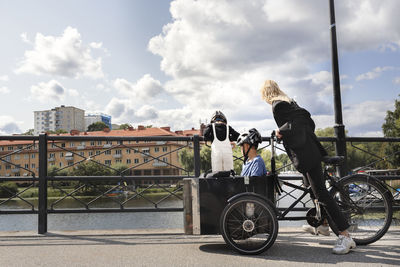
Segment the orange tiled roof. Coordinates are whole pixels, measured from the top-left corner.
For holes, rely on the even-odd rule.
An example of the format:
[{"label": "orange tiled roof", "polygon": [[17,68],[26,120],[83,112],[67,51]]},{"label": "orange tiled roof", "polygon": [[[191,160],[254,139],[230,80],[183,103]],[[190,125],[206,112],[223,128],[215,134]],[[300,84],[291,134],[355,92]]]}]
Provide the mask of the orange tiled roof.
[{"label": "orange tiled roof", "polygon": [[[175,133],[161,128],[145,128],[141,130],[136,129],[130,130],[129,129],[123,130],[111,130],[107,132],[105,131],[81,132],[78,134],[71,135],[70,133],[61,134],[57,135],[52,133],[51,136],[114,136],[123,137],[156,136],[179,136]],[[7,140],[0,141],[0,146],[23,145],[32,144],[32,141],[17,140],[13,141]]]}]

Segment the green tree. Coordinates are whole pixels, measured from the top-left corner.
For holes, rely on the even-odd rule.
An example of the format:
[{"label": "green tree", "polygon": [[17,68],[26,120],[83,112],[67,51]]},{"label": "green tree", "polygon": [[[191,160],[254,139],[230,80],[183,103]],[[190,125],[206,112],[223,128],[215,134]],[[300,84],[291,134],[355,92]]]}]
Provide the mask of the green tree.
[{"label": "green tree", "polygon": [[119,128],[117,129],[121,130],[125,130],[131,127],[132,127],[132,125],[128,123],[126,123],[119,125]]},{"label": "green tree", "polygon": [[30,129],[28,130],[21,135],[34,135],[34,129]]},{"label": "green tree", "polygon": [[178,157],[179,161],[183,168],[189,172],[193,172],[194,170],[194,154],[193,149],[187,148],[183,148],[185,149],[180,150],[178,154]]},{"label": "green tree", "polygon": [[200,151],[200,157],[201,165],[200,167],[202,172],[206,172],[212,168],[211,163],[211,148],[207,146],[202,146],[201,150]]},{"label": "green tree", "polygon": [[102,131],[106,128],[108,128],[108,126],[103,122],[97,122],[93,123],[88,126],[88,130],[87,130],[88,132],[97,131]]},{"label": "green tree", "polygon": [[65,130],[63,129],[59,129],[55,131],[49,130],[51,131],[47,131],[48,134],[58,134],[69,133]]},{"label": "green tree", "polygon": [[[388,110],[386,115],[384,124],[382,126],[383,133],[385,137],[395,137],[400,138],[400,100],[396,99],[394,107],[394,111]],[[400,167],[400,143],[396,143],[386,144],[385,149],[386,155],[394,155],[388,159],[394,163],[388,165],[391,167]]]},{"label": "green tree", "polygon": [[88,162],[81,163],[76,166],[76,168],[71,173],[75,176],[107,176],[112,175],[112,171],[111,169],[104,166],[91,161]]},{"label": "green tree", "polygon": [[18,188],[15,182],[3,182],[1,183],[0,184],[0,198],[6,198],[10,197],[14,195],[18,192]]}]

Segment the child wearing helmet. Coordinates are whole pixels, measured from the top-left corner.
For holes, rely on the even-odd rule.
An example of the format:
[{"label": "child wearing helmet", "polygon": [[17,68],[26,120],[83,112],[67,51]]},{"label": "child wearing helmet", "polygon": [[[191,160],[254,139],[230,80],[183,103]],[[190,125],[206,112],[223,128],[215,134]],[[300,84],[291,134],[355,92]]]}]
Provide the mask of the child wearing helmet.
[{"label": "child wearing helmet", "polygon": [[260,144],[262,141],[260,133],[254,128],[251,129],[240,134],[237,140],[237,146],[241,146],[243,157],[244,155],[244,161],[242,169],[241,176],[262,176],[267,174],[267,170],[264,161],[261,157],[257,152],[258,144]]},{"label": "child wearing helmet", "polygon": [[227,120],[224,114],[220,111],[216,111],[213,115],[211,119],[211,123],[207,126],[204,132],[204,141],[212,141],[211,150],[211,156],[212,170],[213,172],[224,171],[229,171],[233,170],[233,157],[231,143],[232,141],[236,141],[239,133],[235,131],[232,127],[227,124]]}]

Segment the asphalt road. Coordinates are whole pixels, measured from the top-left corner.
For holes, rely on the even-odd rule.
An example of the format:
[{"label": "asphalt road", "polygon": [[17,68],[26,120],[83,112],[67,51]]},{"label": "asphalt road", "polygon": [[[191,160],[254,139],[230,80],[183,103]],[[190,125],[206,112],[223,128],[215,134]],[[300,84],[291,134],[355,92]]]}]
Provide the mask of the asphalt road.
[{"label": "asphalt road", "polygon": [[391,227],[391,228],[384,238],[373,244],[357,248],[347,255],[335,255],[330,252],[335,240],[334,237],[313,236],[302,232],[297,228],[282,228],[274,245],[266,252],[257,256],[246,256],[238,254],[229,249],[220,236],[188,236],[183,234],[181,230],[129,230],[85,231],[62,231],[52,232],[42,236],[32,232],[0,232],[0,267],[17,266],[150,266],[260,266],[329,266],[333,265],[344,266],[400,266],[400,227]]}]

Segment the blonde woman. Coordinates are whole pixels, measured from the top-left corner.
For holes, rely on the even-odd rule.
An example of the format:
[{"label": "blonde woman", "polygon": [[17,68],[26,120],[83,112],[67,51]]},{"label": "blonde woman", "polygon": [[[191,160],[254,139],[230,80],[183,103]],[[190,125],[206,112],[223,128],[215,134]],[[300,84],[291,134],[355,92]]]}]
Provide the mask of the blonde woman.
[{"label": "blonde woman", "polygon": [[310,113],[305,109],[300,107],[294,100],[290,98],[281,90],[276,82],[271,80],[266,80],[260,91],[263,99],[272,106],[274,118],[279,128],[276,131],[276,136],[283,140],[283,144],[288,155],[296,169],[303,174],[306,183],[310,185],[315,198],[323,204],[330,217],[339,229],[339,234],[337,242],[333,249],[333,253],[338,254],[347,254],[351,249],[356,247],[355,243],[349,235],[347,230],[350,226],[336,203],[330,195],[326,188],[321,165],[322,157],[327,155],[327,153],[318,140],[314,132],[315,128],[315,124],[311,117]]}]

